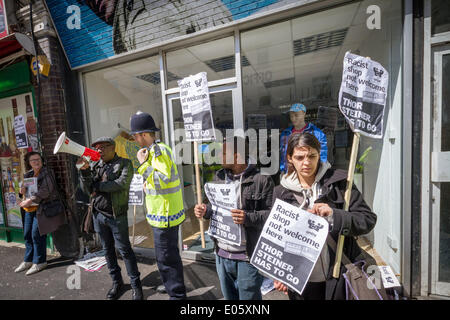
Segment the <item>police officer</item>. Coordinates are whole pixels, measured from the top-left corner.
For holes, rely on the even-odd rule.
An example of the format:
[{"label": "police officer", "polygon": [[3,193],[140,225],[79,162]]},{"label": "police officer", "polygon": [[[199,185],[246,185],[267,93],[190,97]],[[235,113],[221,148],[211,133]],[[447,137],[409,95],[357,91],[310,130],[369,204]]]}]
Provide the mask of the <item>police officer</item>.
[{"label": "police officer", "polygon": [[171,299],[186,299],[183,271],[183,267],[178,247],[178,236],[179,226],[185,219],[185,215],[182,194],[182,188],[170,146],[155,140],[155,132],[159,130],[150,114],[139,111],[130,118],[131,133],[138,144],[142,147],[137,154],[140,165],[138,172],[144,177],[144,187],[147,212],[146,217],[153,230],[156,259],[159,271],[165,288]]}]

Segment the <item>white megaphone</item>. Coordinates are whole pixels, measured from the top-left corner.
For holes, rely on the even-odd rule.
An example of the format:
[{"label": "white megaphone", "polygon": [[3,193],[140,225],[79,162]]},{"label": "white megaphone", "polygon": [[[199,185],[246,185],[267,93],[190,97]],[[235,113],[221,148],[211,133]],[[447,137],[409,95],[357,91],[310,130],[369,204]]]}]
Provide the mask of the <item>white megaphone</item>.
[{"label": "white megaphone", "polygon": [[[59,152],[62,152],[71,154],[76,155],[81,157],[82,156],[89,161],[96,161],[100,160],[100,156],[99,152],[83,146],[73,141],[66,136],[65,132],[63,132],[58,139],[53,152],[55,154]],[[75,166],[79,169],[84,165],[82,164],[78,164]]]}]

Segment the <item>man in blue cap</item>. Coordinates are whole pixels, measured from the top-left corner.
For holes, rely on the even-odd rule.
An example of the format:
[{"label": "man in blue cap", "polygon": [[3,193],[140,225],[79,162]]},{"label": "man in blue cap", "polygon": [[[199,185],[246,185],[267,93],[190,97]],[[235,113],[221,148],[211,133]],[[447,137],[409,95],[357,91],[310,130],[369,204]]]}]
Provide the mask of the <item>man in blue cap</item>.
[{"label": "man in blue cap", "polygon": [[153,231],[156,261],[162,280],[167,292],[172,300],[186,299],[186,291],[184,283],[183,268],[182,262],[178,247],[178,237],[179,225],[185,220],[185,216],[182,192],[182,186],[170,147],[162,142],[156,141],[155,132],[161,130],[155,126],[153,118],[148,113],[138,112],[130,117],[131,134],[142,149],[138,151],[137,156],[139,163],[138,173],[143,175],[146,206],[147,210],[146,217]]},{"label": "man in blue cap", "polygon": [[306,108],[303,104],[299,103],[294,103],[289,110],[289,114],[292,125],[286,129],[281,133],[280,140],[280,170],[283,174],[287,172],[287,163],[286,154],[289,137],[293,134],[298,133],[307,132],[312,134],[316,136],[319,141],[321,145],[320,159],[323,163],[327,161],[327,150],[328,152],[326,136],[318,127],[317,128],[314,124],[305,122]]}]

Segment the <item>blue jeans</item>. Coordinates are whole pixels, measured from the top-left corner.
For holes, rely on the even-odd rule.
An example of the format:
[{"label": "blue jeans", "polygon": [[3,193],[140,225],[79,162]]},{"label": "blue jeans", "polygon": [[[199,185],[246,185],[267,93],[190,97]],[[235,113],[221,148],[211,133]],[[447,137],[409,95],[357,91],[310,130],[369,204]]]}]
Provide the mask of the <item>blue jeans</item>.
[{"label": "blue jeans", "polygon": [[40,264],[46,262],[46,242],[47,236],[45,235],[41,236],[39,232],[38,223],[37,219],[36,212],[24,212],[24,234],[25,246],[26,248],[25,253],[24,262],[31,262],[34,264]]},{"label": "blue jeans", "polygon": [[100,236],[102,246],[105,251],[105,256],[110,275],[114,283],[115,282],[122,282],[121,268],[119,267],[115,250],[117,248],[124,261],[132,288],[141,288],[140,274],[138,270],[137,261],[129,240],[128,223],[126,214],[115,219],[107,217],[100,213],[94,212],[94,229]]},{"label": "blue jeans", "polygon": [[216,255],[216,267],[223,295],[226,300],[262,300],[261,287],[263,281],[263,277],[253,265],[245,261],[227,259]]},{"label": "blue jeans", "polygon": [[160,228],[152,227],[154,237],[154,241],[156,260],[159,271],[164,285],[171,300],[179,300],[186,299],[186,289],[184,283],[183,267],[181,258],[178,247],[178,234],[179,226],[167,228]]}]

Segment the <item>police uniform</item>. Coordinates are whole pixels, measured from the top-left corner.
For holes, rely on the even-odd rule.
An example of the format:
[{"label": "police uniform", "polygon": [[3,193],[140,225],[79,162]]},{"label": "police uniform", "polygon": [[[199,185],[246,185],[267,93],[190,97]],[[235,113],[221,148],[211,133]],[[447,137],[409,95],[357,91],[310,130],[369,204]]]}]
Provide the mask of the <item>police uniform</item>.
[{"label": "police uniform", "polygon": [[[143,176],[145,184],[146,219],[153,229],[156,260],[161,277],[167,291],[171,299],[186,299],[186,291],[184,283],[183,267],[178,246],[178,236],[179,226],[185,219],[185,214],[183,202],[181,182],[179,178],[177,168],[170,147],[161,142],[156,142],[148,147],[148,156],[146,161],[142,163],[137,172]],[[130,121],[132,134],[144,132],[150,132],[160,130],[155,127],[152,117],[146,113],[137,113],[131,117]]]}]

